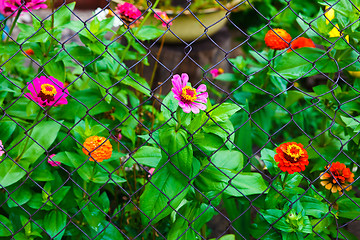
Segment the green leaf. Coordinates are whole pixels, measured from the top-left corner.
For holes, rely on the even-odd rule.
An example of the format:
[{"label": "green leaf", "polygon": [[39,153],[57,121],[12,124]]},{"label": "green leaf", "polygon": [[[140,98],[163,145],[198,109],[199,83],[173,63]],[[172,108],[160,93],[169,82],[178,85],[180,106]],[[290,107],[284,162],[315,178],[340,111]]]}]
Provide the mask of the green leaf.
[{"label": "green leaf", "polygon": [[218,169],[209,165],[195,180],[196,186],[204,192],[214,191],[218,193],[223,192],[231,196],[237,197],[241,197],[256,194],[262,194],[266,192],[267,188],[266,184],[262,177],[259,173],[249,173],[247,172],[238,174],[234,171],[222,168]]},{"label": "green leaf", "polygon": [[62,6],[58,9],[57,8],[54,14],[54,25],[56,28],[63,27],[63,25],[64,25],[70,22],[73,11],[75,6],[75,2],[73,2],[66,5]]},{"label": "green leaf", "polygon": [[[338,68],[333,60],[332,60],[326,55],[324,50],[316,48],[301,48],[296,50],[296,54],[294,51],[284,54],[275,66],[275,72],[270,72],[270,75],[277,76],[281,75],[282,77],[290,79],[295,79],[312,76],[320,73],[318,72],[329,73],[337,72]],[[315,70],[314,65],[316,68]]]},{"label": "green leaf", "polygon": [[114,77],[123,84],[130,86],[146,95],[146,96],[150,96],[150,87],[149,85],[144,78],[142,78],[139,74],[130,72],[129,74],[124,77],[125,76],[120,76]]},{"label": "green leaf", "polygon": [[242,108],[237,105],[232,103],[221,103],[223,104],[218,104],[213,106],[209,111],[211,117],[215,122],[224,121],[228,120],[231,116],[241,109]]},{"label": "green leaf", "polygon": [[64,213],[58,210],[53,210],[45,216],[44,221],[44,228],[49,235],[56,240],[60,240],[64,234],[65,232],[65,228],[67,220],[67,215]]},{"label": "green leaf", "polygon": [[[200,237],[198,233],[200,232],[202,226],[204,226],[215,214],[214,208],[204,203],[200,204],[196,202],[188,202],[178,210],[180,216],[176,220],[171,226],[167,239],[171,240],[180,239],[178,240],[196,239]],[[188,227],[191,226],[191,228]],[[189,224],[190,221],[190,226]]]},{"label": "green leaf", "polygon": [[89,201],[82,201],[79,205],[80,208],[83,208],[81,212],[84,216],[87,222],[90,226],[91,228],[97,232],[101,226],[101,223],[104,219],[105,221],[105,216],[101,211],[101,206],[95,206],[94,203],[93,203]]},{"label": "green leaf", "polygon": [[211,161],[214,166],[218,167],[232,170],[239,171],[243,168],[243,155],[242,153],[238,151],[221,150],[217,152],[211,157]]},{"label": "green leaf", "polygon": [[160,129],[159,137],[160,135],[160,144],[164,151],[161,152],[162,156],[162,159],[159,165],[163,165],[166,161],[170,161],[167,165],[174,164],[175,168],[170,168],[170,171],[174,171],[173,173],[177,176],[179,172],[176,168],[180,169],[184,174],[190,177],[192,176],[192,168],[193,152],[191,144],[188,141],[188,136],[186,131],[182,129],[177,130],[173,127],[166,125]]},{"label": "green leaf", "polygon": [[99,236],[94,239],[95,240],[122,240],[124,239],[122,234],[121,233],[113,224],[106,221],[102,221],[100,224],[99,228],[99,232],[105,229]]},{"label": "green leaf", "polygon": [[[22,205],[26,203],[31,199],[32,195],[32,193],[28,187],[25,186],[27,185],[23,185],[19,188],[13,193],[9,195],[12,198],[7,200],[7,205],[8,203],[9,208],[17,207]],[[8,190],[10,190],[9,188]]]},{"label": "green leaf", "polygon": [[143,193],[140,198],[140,209],[145,213],[141,215],[143,224],[147,225],[151,219],[151,224],[154,224],[170,214],[173,210],[177,208],[181,202],[185,197],[190,188],[187,182],[188,180],[182,175],[178,173],[176,177],[169,169],[170,168],[166,166],[158,170],[157,174],[155,174],[151,179],[151,184],[147,184]]},{"label": "green leaf", "polygon": [[284,232],[294,232],[293,228],[285,221],[285,217],[281,217],[283,216],[283,212],[282,210],[274,209],[267,209],[269,210],[261,211],[261,213],[262,215],[268,223],[273,224],[274,224],[274,227]]},{"label": "green leaf", "polygon": [[261,151],[261,159],[265,164],[269,172],[272,176],[275,176],[280,170],[277,166],[277,164],[275,160],[274,159],[275,154],[276,156],[276,152],[272,150],[263,148]]},{"label": "green leaf", "polygon": [[24,176],[25,176],[28,170],[29,164],[28,162],[19,161],[18,163],[14,163],[12,160],[6,159],[1,162],[0,163],[0,188],[3,188],[13,184],[17,182]]},{"label": "green leaf", "polygon": [[2,215],[0,215],[0,236],[5,237],[13,235],[12,231],[13,232],[14,232],[13,225],[9,219]]},{"label": "green leaf", "polygon": [[175,121],[169,119],[174,119],[171,114],[172,112],[175,113],[179,105],[178,106],[178,101],[174,98],[174,94],[171,90],[169,93],[164,99],[161,105],[161,112],[163,113],[164,117],[166,120],[170,120],[169,125],[175,125]]},{"label": "green leaf", "polygon": [[235,82],[239,80],[240,80],[235,74],[231,73],[224,73],[219,75],[214,79],[227,82]]},{"label": "green leaf", "polygon": [[342,198],[337,201],[338,207],[339,205],[338,216],[340,217],[357,220],[356,219],[360,216],[360,208],[358,207],[360,204],[360,198],[352,198],[350,199],[346,198]]},{"label": "green leaf", "polygon": [[141,148],[136,151],[136,152],[132,157],[137,163],[151,167],[156,167],[158,164],[161,158],[161,151],[159,148],[147,146],[142,146]]},{"label": "green leaf", "polygon": [[146,26],[142,26],[140,30],[138,32],[136,27],[134,30],[136,34],[135,37],[140,40],[143,41],[148,40],[152,40],[157,38],[161,36],[164,32],[164,30],[162,30],[154,26],[148,25],[144,25]]},{"label": "green leaf", "polygon": [[[30,139],[29,138],[27,148],[20,160],[26,160],[32,163],[36,161],[45,151],[44,149],[48,149],[55,140],[60,129],[61,124],[53,121],[42,121],[34,127],[31,136],[34,140]],[[12,152],[17,152],[19,156],[23,150],[28,137],[21,142],[21,143],[12,150]],[[13,142],[13,145],[21,141],[17,138]],[[24,136],[21,134],[20,139]]]},{"label": "green leaf", "polygon": [[62,82],[64,82],[66,77],[65,65],[63,61],[55,61],[53,58],[51,61],[46,63],[44,67],[44,68],[46,72],[49,76],[52,76]]},{"label": "green leaf", "polygon": [[[225,235],[218,239],[219,240],[236,240],[235,237],[235,235],[233,234],[229,234]],[[211,238],[213,239],[209,239],[212,240],[218,240],[214,238]]]},{"label": "green leaf", "polygon": [[3,145],[6,146],[5,144],[10,137],[11,137],[15,130],[17,125],[16,124],[16,123],[12,121],[8,121],[4,118],[3,118],[0,123],[0,134]]},{"label": "green leaf", "polygon": [[304,208],[307,216],[308,215],[321,219],[325,214],[329,212],[329,207],[324,203],[320,201],[320,200],[313,197],[308,196],[304,195],[306,196],[302,196],[300,201]]}]

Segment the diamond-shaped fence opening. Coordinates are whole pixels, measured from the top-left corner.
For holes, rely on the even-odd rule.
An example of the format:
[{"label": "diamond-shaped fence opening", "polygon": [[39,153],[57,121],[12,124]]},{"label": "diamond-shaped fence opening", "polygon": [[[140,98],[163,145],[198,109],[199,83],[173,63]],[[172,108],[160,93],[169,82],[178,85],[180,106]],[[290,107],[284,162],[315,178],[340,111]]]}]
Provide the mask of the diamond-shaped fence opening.
[{"label": "diamond-shaped fence opening", "polygon": [[35,0],[0,0],[0,239],[219,239],[223,240],[254,239],[359,239],[360,198],[359,193],[359,163],[360,129],[359,78],[360,2],[356,0],[316,1],[207,0],[167,1],[152,0],[104,1],[98,9],[79,10],[76,2]]}]

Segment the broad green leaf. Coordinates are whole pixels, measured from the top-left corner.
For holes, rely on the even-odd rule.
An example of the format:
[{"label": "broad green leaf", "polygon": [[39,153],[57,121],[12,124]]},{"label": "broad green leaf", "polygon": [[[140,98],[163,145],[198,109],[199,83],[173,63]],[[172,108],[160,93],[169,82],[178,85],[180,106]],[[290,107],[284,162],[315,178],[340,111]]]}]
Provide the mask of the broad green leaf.
[{"label": "broad green leaf", "polygon": [[173,210],[177,208],[181,202],[185,197],[190,188],[189,187],[187,182],[188,180],[183,175],[179,173],[175,176],[168,168],[173,166],[166,166],[158,170],[158,172],[151,179],[151,183],[147,184],[143,193],[140,198],[140,209],[145,213],[141,215],[142,221],[146,226],[151,220],[151,224],[154,224],[170,214]]},{"label": "broad green leaf", "polygon": [[[20,160],[26,160],[32,163],[36,161],[45,151],[44,149],[48,149],[55,140],[60,129],[61,124],[53,121],[42,121],[35,126],[30,136],[35,140],[29,139],[26,148],[26,150]],[[19,156],[23,150],[26,142],[29,137],[26,137],[21,143],[12,150],[12,152],[17,152]],[[18,138],[14,140],[13,144],[17,144],[20,140]],[[31,130],[27,133],[29,134]]]},{"label": "broad green leaf", "polygon": [[161,36],[164,32],[164,30],[162,30],[154,26],[148,25],[144,26],[143,25],[139,31],[138,29],[138,32],[136,27],[134,30],[136,33],[135,37],[140,40],[143,41],[148,40],[152,40],[157,38]]},{"label": "broad green leaf", "polygon": [[139,149],[138,149],[132,157],[136,162],[137,163],[151,167],[156,167],[158,164],[161,158],[161,149],[155,147],[147,146],[143,146]]},{"label": "broad green leaf", "polygon": [[274,209],[267,209],[269,210],[261,211],[262,216],[265,218],[268,223],[273,224],[274,224],[274,227],[284,232],[292,232],[295,230],[285,221],[285,217],[283,217],[284,214],[282,210]]},{"label": "broad green leaf", "polygon": [[106,221],[102,221],[100,224],[99,229],[99,231],[103,231],[101,230],[105,229],[99,236],[94,239],[95,240],[122,240],[124,239],[123,236],[119,230],[113,224]]},{"label": "broad green leaf", "polygon": [[231,196],[237,197],[241,197],[256,194],[262,194],[266,192],[267,188],[266,184],[262,177],[259,173],[252,173],[247,172],[238,174],[234,171],[222,168],[218,169],[209,165],[195,180],[195,184],[202,192],[214,191],[219,193],[223,192]]},{"label": "broad green leaf", "polygon": [[0,235],[1,237],[5,237],[13,235],[14,232],[13,225],[9,219],[2,215],[0,215]]},{"label": "broad green leaf", "polygon": [[233,103],[221,103],[223,104],[218,104],[214,106],[210,109],[208,110],[212,119],[217,122],[221,121],[225,121],[229,119],[233,114],[242,109],[241,108],[241,107]]},{"label": "broad green leaf", "polygon": [[105,221],[105,216],[101,211],[101,206],[96,206],[90,201],[85,201],[85,200],[80,203],[79,202],[79,207],[82,208],[83,208],[81,212],[84,216],[87,222],[90,226],[91,228],[97,232],[101,226],[101,223],[104,219]]},{"label": "broad green leaf", "polygon": [[214,166],[227,169],[238,171],[242,169],[243,167],[243,154],[240,152],[235,150],[233,151],[225,150],[221,150],[217,152],[211,157],[211,161]]},{"label": "broad green leaf", "polygon": [[340,198],[337,202],[339,208],[338,212],[338,216],[341,217],[349,219],[357,219],[360,215],[360,208],[358,207],[360,204],[360,198],[354,198],[350,199],[346,198]]},{"label": "broad green leaf", "polygon": [[150,96],[150,87],[149,85],[144,78],[142,78],[139,74],[130,72],[130,73],[125,76],[120,76],[114,77],[123,84],[130,86],[146,95],[146,96]]},{"label": "broad green leaf", "polygon": [[[8,199],[7,202],[8,206],[11,208],[20,206],[26,203],[30,200],[32,196],[32,192],[26,185],[22,185],[21,187],[17,189],[14,193],[10,194],[11,199]],[[10,190],[9,188],[8,190]]]},{"label": "broad green leaf", "polygon": [[73,11],[75,6],[75,2],[71,2],[73,3],[70,3],[65,6],[65,5],[56,10],[54,14],[54,26],[58,28],[70,22]]},{"label": "broad green leaf", "polygon": [[[171,240],[180,239],[178,240],[196,239],[200,237],[198,233],[199,233],[201,229],[215,214],[214,208],[204,203],[200,204],[200,205],[196,202],[189,202],[178,210],[180,216],[178,216],[175,222],[171,226],[167,239]],[[191,228],[189,228],[189,221],[190,223]]]},{"label": "broad green leaf", "polygon": [[61,211],[59,210],[53,210],[47,214],[44,219],[44,228],[49,235],[56,240],[60,240],[64,234],[65,232],[65,228],[67,221],[67,215]]},{"label": "broad green leaf", "polygon": [[276,156],[276,152],[272,150],[264,148],[264,149],[261,150],[261,159],[265,164],[269,172],[272,176],[275,176],[280,170],[277,166],[277,164],[275,160],[274,159],[275,154]]},{"label": "broad green leaf", "polygon": [[326,54],[324,50],[315,48],[299,48],[301,49],[296,49],[296,53],[292,51],[283,55],[281,59],[279,60],[275,66],[275,72],[270,72],[270,75],[278,76],[280,75],[285,78],[291,79],[295,79],[312,76],[320,73],[318,72],[329,73],[337,72],[338,68],[333,60],[330,59]]},{"label": "broad green leaf", "polygon": [[18,163],[14,163],[12,160],[6,159],[1,162],[0,163],[0,188],[3,188],[13,184],[17,182],[24,176],[25,176],[28,170],[29,164],[28,162],[20,161]]},{"label": "broad green leaf", "polygon": [[[219,240],[236,240],[235,237],[235,235],[233,234],[229,234],[225,235],[218,239]],[[214,238],[211,238],[213,239],[209,239],[212,240],[218,240]]]},{"label": "broad green leaf", "polygon": [[180,169],[184,174],[190,177],[192,174],[191,170],[192,170],[193,151],[191,145],[188,141],[188,136],[186,131],[182,129],[177,130],[173,127],[166,125],[160,129],[159,137],[160,135],[160,144],[164,151],[161,152],[162,156],[162,160],[160,161],[159,165],[163,165],[165,162],[170,161],[167,165],[174,164],[175,168],[170,168],[170,171],[173,170],[175,175],[180,172],[176,168]]},{"label": "broad green leaf", "polygon": [[1,140],[4,146],[5,149],[6,145],[7,144],[5,144],[10,137],[11,137],[15,130],[17,125],[15,125],[17,124],[9,119],[8,119],[9,121],[8,122],[6,118],[3,118],[0,123],[0,132]]},{"label": "broad green leaf", "polygon": [[[63,61],[55,61],[55,59],[50,60],[50,58],[43,63],[45,64],[44,68],[46,72],[49,76],[52,76],[62,82],[64,82],[66,77],[65,65]],[[51,62],[47,62],[49,59],[50,61]]]}]

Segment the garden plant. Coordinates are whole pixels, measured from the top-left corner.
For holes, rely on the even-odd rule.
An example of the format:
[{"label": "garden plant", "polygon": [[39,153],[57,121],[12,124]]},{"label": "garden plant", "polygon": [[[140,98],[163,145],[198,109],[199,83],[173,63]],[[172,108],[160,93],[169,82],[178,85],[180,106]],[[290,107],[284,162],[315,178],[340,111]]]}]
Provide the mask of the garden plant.
[{"label": "garden plant", "polygon": [[[351,227],[360,215],[359,181],[360,109],[359,101],[360,81],[359,46],[360,0],[276,1],[197,1],[198,6],[190,1],[173,9],[195,9],[207,4],[227,10],[226,17],[233,30],[243,34],[234,41],[236,48],[224,50],[224,60],[209,66],[200,66],[203,78],[191,79],[188,73],[170,69],[166,79],[158,79],[157,68],[167,66],[157,59],[164,45],[162,37],[171,32],[172,18],[156,7],[172,1],[143,1],[140,9],[131,2],[107,3],[106,7],[96,9],[90,18],[85,20],[77,17],[74,3],[63,2],[57,9],[54,1],[38,0],[0,0],[0,193],[0,239],[32,240],[43,239],[184,239],[220,239],[224,240],[247,239],[326,239],[358,239]],[[229,14],[244,6],[247,10],[242,14],[257,15],[257,20],[245,27]],[[225,222],[227,227],[216,232],[210,225]],[[37,14],[46,9],[52,14],[42,18]],[[20,21],[24,15],[31,17],[31,24]],[[227,72],[218,66],[225,63],[232,70]],[[152,53],[152,47],[160,44],[159,53]],[[241,54],[234,56],[235,49],[242,49]],[[146,22],[151,16],[158,21]],[[143,71],[150,68],[150,74]]]}]

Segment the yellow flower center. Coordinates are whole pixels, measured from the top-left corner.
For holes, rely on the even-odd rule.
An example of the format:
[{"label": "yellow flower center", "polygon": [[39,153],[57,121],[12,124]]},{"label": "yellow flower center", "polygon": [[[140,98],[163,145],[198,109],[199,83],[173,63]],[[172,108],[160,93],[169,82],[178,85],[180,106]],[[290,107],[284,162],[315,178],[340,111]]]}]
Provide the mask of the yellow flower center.
[{"label": "yellow flower center", "polygon": [[41,92],[46,95],[50,96],[54,96],[57,92],[54,86],[49,84],[42,84],[41,87]]},{"label": "yellow flower center", "polygon": [[193,88],[189,86],[185,86],[182,90],[181,96],[183,101],[192,102],[194,102],[197,98],[196,94],[196,90]]},{"label": "yellow flower center", "polygon": [[304,152],[301,147],[298,146],[294,144],[288,146],[285,153],[289,156],[295,159],[299,158],[300,157],[304,154]]},{"label": "yellow flower center", "polygon": [[223,74],[224,72],[225,71],[221,68],[219,68],[218,71],[219,74]]}]

